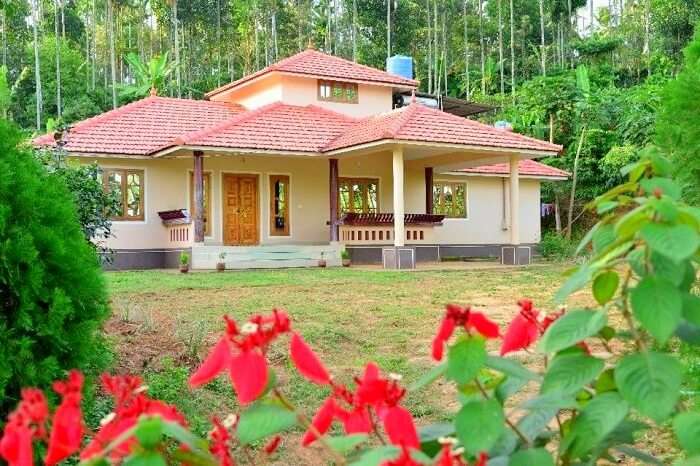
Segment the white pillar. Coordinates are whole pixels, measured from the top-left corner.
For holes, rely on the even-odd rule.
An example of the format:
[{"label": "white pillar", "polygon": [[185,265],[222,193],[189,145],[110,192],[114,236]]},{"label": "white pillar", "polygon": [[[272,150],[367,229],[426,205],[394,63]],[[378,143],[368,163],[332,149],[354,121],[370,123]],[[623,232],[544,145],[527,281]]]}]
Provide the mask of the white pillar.
[{"label": "white pillar", "polygon": [[516,245],[520,244],[519,227],[519,215],[520,211],[519,204],[519,168],[518,170],[519,159],[518,155],[511,155],[509,163],[510,169],[509,189],[510,195],[510,242],[512,245]]},{"label": "white pillar", "polygon": [[404,156],[402,146],[396,146],[393,151],[393,202],[394,224],[394,246],[399,247],[404,246],[405,242],[404,213]]}]

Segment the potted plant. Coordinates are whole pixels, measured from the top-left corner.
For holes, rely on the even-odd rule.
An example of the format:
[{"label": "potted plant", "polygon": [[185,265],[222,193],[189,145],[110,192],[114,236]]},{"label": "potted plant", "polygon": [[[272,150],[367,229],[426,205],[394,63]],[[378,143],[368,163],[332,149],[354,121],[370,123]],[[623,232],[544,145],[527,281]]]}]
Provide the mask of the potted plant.
[{"label": "potted plant", "polygon": [[327,263],[325,259],[325,253],[323,252],[321,252],[321,257],[318,262],[318,266],[322,268],[325,268],[327,265]]},{"label": "potted plant", "polygon": [[220,272],[221,272],[225,271],[226,267],[225,261],[226,253],[222,251],[219,255],[219,260],[216,265],[216,270]]},{"label": "potted plant", "polygon": [[180,255],[180,272],[183,273],[187,273],[189,269],[189,263],[190,259],[188,254],[187,253],[183,251]]},{"label": "potted plant", "polygon": [[349,267],[351,264],[351,259],[350,255],[348,251],[344,249],[341,252],[342,263],[343,267]]}]

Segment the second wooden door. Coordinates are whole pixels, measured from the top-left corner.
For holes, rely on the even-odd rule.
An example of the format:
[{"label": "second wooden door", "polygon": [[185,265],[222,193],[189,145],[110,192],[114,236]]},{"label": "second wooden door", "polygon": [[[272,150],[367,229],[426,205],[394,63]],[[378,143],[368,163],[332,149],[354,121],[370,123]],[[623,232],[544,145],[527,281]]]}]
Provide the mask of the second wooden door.
[{"label": "second wooden door", "polygon": [[225,245],[254,245],[259,243],[258,224],[258,177],[254,175],[223,174],[223,239]]}]

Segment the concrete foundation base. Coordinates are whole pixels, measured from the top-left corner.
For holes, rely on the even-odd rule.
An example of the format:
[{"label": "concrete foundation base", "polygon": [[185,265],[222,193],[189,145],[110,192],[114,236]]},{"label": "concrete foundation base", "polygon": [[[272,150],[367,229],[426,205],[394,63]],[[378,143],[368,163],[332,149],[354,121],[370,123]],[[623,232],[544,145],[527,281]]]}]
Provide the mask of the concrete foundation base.
[{"label": "concrete foundation base", "polygon": [[416,252],[414,247],[382,247],[382,262],[385,269],[414,269],[416,265]]},{"label": "concrete foundation base", "polygon": [[529,265],[531,262],[532,251],[530,246],[517,246],[514,245],[510,246],[502,246],[501,251],[501,263],[505,265]]}]

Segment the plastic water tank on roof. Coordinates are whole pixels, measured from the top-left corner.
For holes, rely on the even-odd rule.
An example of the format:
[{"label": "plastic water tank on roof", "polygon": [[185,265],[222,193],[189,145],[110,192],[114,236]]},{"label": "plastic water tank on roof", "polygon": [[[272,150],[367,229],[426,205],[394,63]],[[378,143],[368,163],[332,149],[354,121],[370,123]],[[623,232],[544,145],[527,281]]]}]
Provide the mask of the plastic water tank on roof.
[{"label": "plastic water tank on roof", "polygon": [[400,55],[397,55],[387,58],[387,72],[394,75],[409,79],[413,79],[413,61],[412,57],[408,56]]}]

